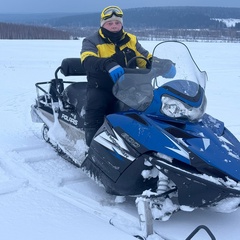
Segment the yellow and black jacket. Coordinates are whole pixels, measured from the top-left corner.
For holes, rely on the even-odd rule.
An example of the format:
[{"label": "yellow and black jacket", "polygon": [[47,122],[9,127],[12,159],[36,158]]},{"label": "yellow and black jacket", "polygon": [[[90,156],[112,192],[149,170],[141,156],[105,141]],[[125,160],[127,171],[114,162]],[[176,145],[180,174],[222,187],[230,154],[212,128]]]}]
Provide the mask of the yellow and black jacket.
[{"label": "yellow and black jacket", "polygon": [[[148,59],[150,59],[152,56],[148,51],[144,49],[138,41],[136,36],[132,34],[126,32],[122,30],[121,39],[115,43],[114,43],[108,38],[103,34],[104,29],[100,28],[98,32],[97,32],[91,36],[84,39],[82,44],[81,59],[82,64],[86,71],[87,75],[88,82],[88,86],[91,87],[97,88],[97,87],[111,91],[113,83],[106,69],[107,64],[113,61],[119,64],[124,68],[133,57],[138,56],[142,56]],[[148,67],[146,61],[142,59],[137,59],[130,67],[134,68],[135,67],[144,68]]]}]

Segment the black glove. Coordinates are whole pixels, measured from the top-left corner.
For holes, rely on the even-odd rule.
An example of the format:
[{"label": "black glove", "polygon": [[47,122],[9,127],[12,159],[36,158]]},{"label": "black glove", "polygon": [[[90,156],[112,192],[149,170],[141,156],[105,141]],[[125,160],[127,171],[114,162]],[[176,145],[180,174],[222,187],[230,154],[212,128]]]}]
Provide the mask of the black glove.
[{"label": "black glove", "polygon": [[123,61],[125,61],[125,56],[123,52],[122,51],[118,51],[115,53],[110,57],[113,61],[121,63]]},{"label": "black glove", "polygon": [[[121,50],[116,47],[116,52],[111,56],[111,60],[112,59],[120,65],[124,67],[126,67],[128,62],[133,58],[136,56],[135,52],[131,49],[127,47],[122,50]],[[136,61],[133,61],[131,65],[127,67],[134,68],[136,67]]]},{"label": "black glove", "polygon": [[173,78],[176,74],[176,70],[175,65],[172,61],[168,59],[163,59],[155,58],[152,60],[152,64],[154,69],[156,73],[156,76],[161,76],[167,78]]}]

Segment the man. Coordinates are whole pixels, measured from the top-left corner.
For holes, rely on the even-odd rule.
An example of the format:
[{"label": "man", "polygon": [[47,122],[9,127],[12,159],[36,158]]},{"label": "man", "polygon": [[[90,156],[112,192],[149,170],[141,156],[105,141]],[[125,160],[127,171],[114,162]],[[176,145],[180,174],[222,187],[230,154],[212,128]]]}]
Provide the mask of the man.
[{"label": "man", "polygon": [[[87,98],[85,118],[85,123],[84,121],[86,144],[89,146],[95,134],[104,121],[104,116],[113,112],[114,104],[116,103],[116,99],[112,93],[112,88],[114,84],[124,73],[124,68],[131,59],[136,56],[142,56],[149,60],[153,57],[148,51],[144,49],[138,41],[135,35],[128,33],[123,30],[123,12],[118,6],[110,6],[103,9],[101,14],[100,25],[101,26],[99,30],[91,36],[84,39],[82,44],[81,61],[86,71],[88,83],[87,92]],[[145,60],[139,59],[132,64],[131,67],[150,68]]]}]

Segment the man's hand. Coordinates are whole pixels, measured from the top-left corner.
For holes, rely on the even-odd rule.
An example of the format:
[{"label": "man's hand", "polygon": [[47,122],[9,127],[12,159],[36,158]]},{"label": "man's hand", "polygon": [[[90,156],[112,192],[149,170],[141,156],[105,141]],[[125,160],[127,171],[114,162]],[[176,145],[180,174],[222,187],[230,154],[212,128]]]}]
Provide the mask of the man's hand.
[{"label": "man's hand", "polygon": [[114,83],[116,83],[119,78],[124,74],[124,70],[120,65],[115,62],[111,62],[107,64],[105,68],[108,72]]},{"label": "man's hand", "polygon": [[176,74],[176,68],[174,64],[172,64],[169,70],[169,71],[162,75],[162,77],[167,78],[174,78]]},{"label": "man's hand", "polygon": [[152,64],[156,72],[157,76],[161,76],[165,78],[173,78],[176,74],[176,68],[174,63],[170,60],[166,59],[162,59],[154,58]]}]

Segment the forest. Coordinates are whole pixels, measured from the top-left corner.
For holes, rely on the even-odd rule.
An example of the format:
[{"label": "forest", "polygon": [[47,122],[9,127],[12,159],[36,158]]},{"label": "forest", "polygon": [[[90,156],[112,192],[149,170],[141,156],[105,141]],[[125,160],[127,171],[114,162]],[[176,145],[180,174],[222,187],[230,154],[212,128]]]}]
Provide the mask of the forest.
[{"label": "forest", "polygon": [[0,21],[0,39],[70,39],[71,34],[68,32],[63,30],[55,29],[50,27],[38,26],[20,24],[8,23],[1,23]]},{"label": "forest", "polygon": [[[141,8],[124,9],[124,29],[137,35],[139,39],[169,39],[208,40],[240,41],[240,8],[205,7],[147,7]],[[1,33],[0,38],[27,38],[31,39],[36,38],[69,39],[73,38],[76,39],[87,36],[99,28],[100,16],[100,12],[96,13],[68,14],[60,14],[44,15],[37,15],[34,20],[34,15],[26,16],[26,20],[21,14],[21,21],[16,26],[17,16],[10,18],[16,23],[10,23],[8,18],[8,25],[1,24]],[[230,27],[223,21],[225,19],[238,19],[239,21],[235,25]],[[4,20],[0,14],[0,22]]]},{"label": "forest", "polygon": [[[128,28],[130,27],[141,28],[149,28],[153,27],[158,28],[177,28],[186,29],[207,28],[212,29],[223,28],[227,26],[222,22],[215,20],[216,18],[221,19],[227,19],[231,18],[240,19],[240,8],[231,8],[197,7],[149,7],[147,8],[140,8],[128,9],[124,10],[124,26]],[[100,19],[100,13],[84,13],[86,14],[81,14],[55,18],[44,21],[47,24],[57,27],[65,26],[86,27],[98,27]]]}]

